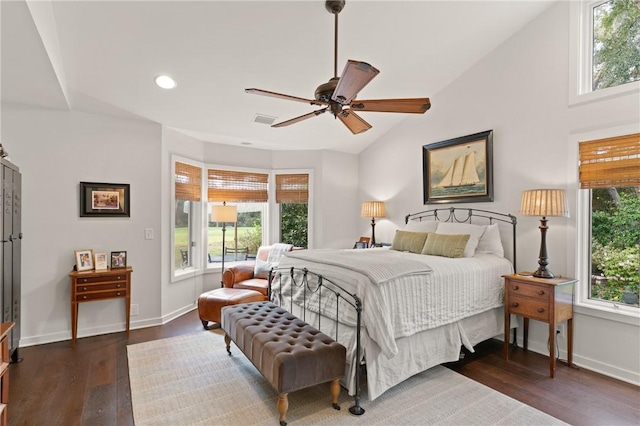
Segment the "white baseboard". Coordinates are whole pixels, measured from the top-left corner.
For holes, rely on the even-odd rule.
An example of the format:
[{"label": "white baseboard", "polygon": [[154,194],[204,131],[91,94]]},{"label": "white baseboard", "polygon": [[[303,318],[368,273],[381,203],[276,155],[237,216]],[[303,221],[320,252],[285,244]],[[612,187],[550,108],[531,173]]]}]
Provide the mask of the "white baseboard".
[{"label": "white baseboard", "polygon": [[[574,351],[572,361],[575,366],[582,368],[625,382],[638,386],[640,386],[640,372],[625,369],[609,364],[582,356]],[[546,341],[545,343],[529,339],[528,344],[528,350],[541,354],[545,356],[549,356],[549,352]],[[567,343],[562,340],[559,341],[559,355],[560,359],[567,360],[567,354],[565,348]],[[518,345],[522,348],[522,343],[521,336],[518,336]]]},{"label": "white baseboard", "polygon": [[[161,325],[165,324],[176,318],[197,308],[195,303],[172,312],[159,318],[154,318],[135,320],[131,319],[130,328],[131,330],[144,328]],[[71,340],[71,330],[66,331],[34,336],[21,337],[19,343],[19,348]],[[78,329],[78,338],[88,337],[113,333],[124,332],[126,327],[124,322],[95,327]]]}]

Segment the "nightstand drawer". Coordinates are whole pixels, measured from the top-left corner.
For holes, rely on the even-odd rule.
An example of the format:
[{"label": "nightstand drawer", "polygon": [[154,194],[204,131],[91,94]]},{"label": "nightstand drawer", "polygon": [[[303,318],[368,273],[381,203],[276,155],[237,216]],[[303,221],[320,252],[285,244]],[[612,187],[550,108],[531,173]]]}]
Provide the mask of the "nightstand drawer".
[{"label": "nightstand drawer", "polygon": [[533,298],[542,301],[547,302],[549,299],[551,290],[547,286],[543,286],[520,282],[511,280],[507,286],[508,291],[510,297],[515,297],[520,296]]},{"label": "nightstand drawer", "polygon": [[542,321],[549,322],[549,305],[547,300],[537,300],[519,296],[517,295],[510,295],[509,300],[509,305],[507,308],[510,313]]}]

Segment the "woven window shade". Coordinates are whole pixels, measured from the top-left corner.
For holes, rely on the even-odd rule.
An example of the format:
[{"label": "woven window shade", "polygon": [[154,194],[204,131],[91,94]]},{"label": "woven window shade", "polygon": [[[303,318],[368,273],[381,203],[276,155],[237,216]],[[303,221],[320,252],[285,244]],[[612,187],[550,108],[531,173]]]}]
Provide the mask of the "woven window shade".
[{"label": "woven window shade", "polygon": [[201,197],[201,176],[202,171],[200,167],[190,165],[178,162],[175,162],[175,174],[174,178],[175,184],[175,200],[192,201],[200,201]]},{"label": "woven window shade", "polygon": [[580,181],[582,189],[640,185],[640,133],[629,135],[583,142],[579,143],[580,161]]},{"label": "woven window shade", "polygon": [[208,169],[208,202],[268,202],[268,174],[259,173]]},{"label": "woven window shade", "polygon": [[307,204],[309,196],[309,174],[278,174],[276,177],[276,203],[288,203]]}]

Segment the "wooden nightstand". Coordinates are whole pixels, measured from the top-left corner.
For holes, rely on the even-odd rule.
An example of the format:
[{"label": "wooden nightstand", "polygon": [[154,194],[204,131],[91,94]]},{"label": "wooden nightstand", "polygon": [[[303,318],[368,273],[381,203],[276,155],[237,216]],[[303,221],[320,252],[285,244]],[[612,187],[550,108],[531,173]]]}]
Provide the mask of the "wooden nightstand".
[{"label": "wooden nightstand", "polygon": [[504,344],[504,359],[509,360],[509,342],[510,314],[520,315],[524,318],[523,347],[526,352],[527,348],[529,319],[545,322],[549,324],[550,377],[554,377],[556,368],[555,345],[555,336],[556,324],[567,319],[567,365],[572,366],[573,315],[574,285],[577,280],[572,278],[557,278],[549,279],[514,274],[504,276],[504,311],[505,315]]}]

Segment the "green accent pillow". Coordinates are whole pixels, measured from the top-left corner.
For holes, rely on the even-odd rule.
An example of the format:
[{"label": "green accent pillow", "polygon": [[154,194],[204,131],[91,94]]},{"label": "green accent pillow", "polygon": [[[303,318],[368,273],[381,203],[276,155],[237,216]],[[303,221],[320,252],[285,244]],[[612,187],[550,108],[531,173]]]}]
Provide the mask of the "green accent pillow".
[{"label": "green accent pillow", "polygon": [[421,254],[428,255],[443,256],[453,258],[458,258],[463,256],[467,242],[468,242],[471,234],[442,234],[430,233],[422,249]]},{"label": "green accent pillow", "polygon": [[394,250],[419,254],[420,254],[427,239],[427,237],[431,233],[423,232],[414,232],[399,230],[397,230],[390,249]]}]

